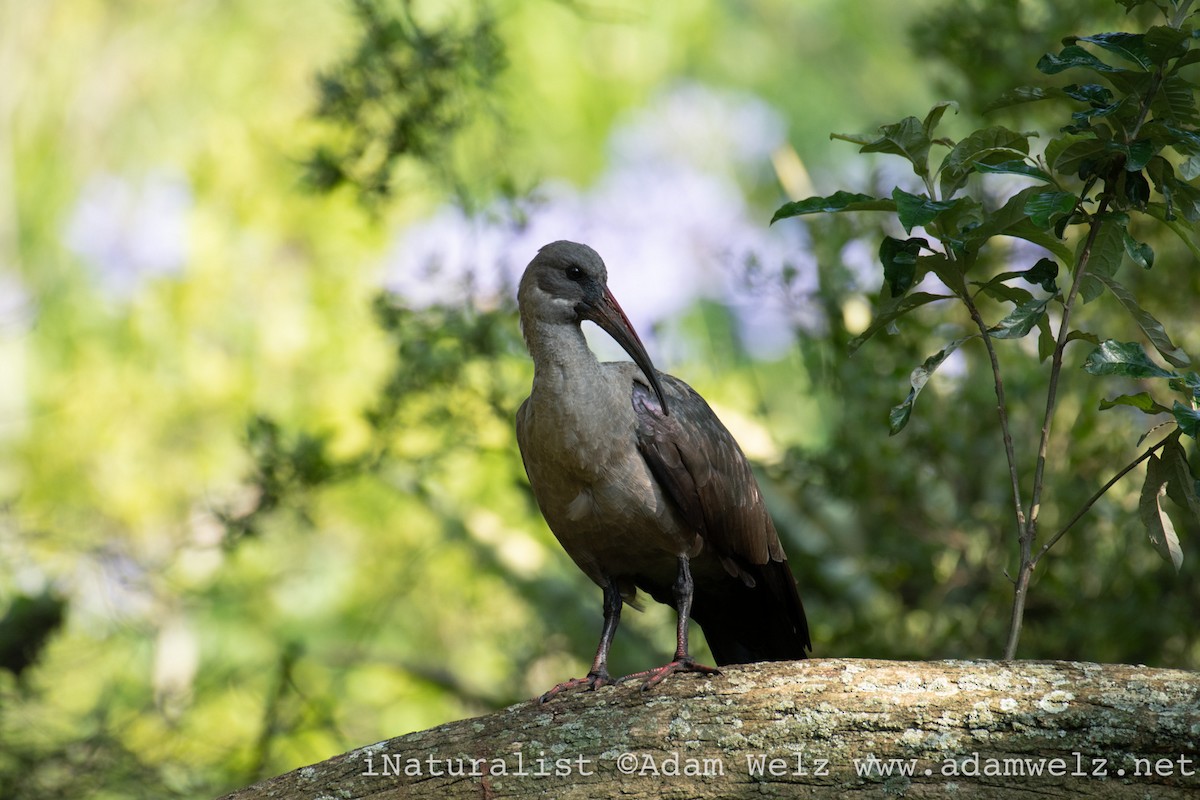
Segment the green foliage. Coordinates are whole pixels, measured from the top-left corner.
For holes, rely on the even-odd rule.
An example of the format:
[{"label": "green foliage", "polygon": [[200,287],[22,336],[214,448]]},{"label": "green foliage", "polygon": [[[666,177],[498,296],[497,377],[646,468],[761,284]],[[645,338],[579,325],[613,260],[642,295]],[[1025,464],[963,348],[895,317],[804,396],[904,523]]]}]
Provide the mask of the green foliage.
[{"label": "green foliage", "polygon": [[1149,535],[1150,541],[1162,557],[1172,563],[1177,571],[1181,566],[1183,558],[1178,537],[1170,518],[1164,511],[1159,499],[1167,493],[1170,479],[1159,456],[1152,455],[1148,460],[1147,473],[1139,504],[1139,515]]},{"label": "green foliage", "polygon": [[[1050,133],[1042,156],[1031,155],[1029,139],[1037,134],[991,125],[954,142],[935,133],[950,103],[939,103],[921,120],[913,116],[881,127],[879,137],[834,135],[860,145],[859,152],[896,155],[909,163],[925,191],[892,190],[893,210],[881,198],[847,193],[789,203],[777,211],[772,221],[808,214],[874,210],[892,211],[907,234],[920,226],[929,237],[883,238],[879,253],[885,285],[874,321],[850,344],[852,352],[879,329],[894,330],[904,316],[938,298],[922,292],[902,298],[930,272],[953,293],[979,332],[955,339],[913,371],[908,398],[892,410],[888,424],[893,435],[909,424],[914,401],[934,371],[963,343],[978,336],[989,354],[999,405],[999,420],[1008,456],[1021,557],[1006,657],[1016,654],[1029,578],[1038,560],[1066,529],[1034,553],[1049,438],[1066,344],[1082,332],[1071,330],[1071,316],[1077,304],[1097,300],[1106,290],[1115,297],[1158,353],[1174,367],[1187,368],[1192,359],[1173,342],[1160,321],[1115,277],[1126,257],[1145,270],[1154,266],[1154,251],[1130,232],[1132,215],[1143,214],[1172,224],[1179,215],[1189,222],[1200,220],[1200,190],[1186,181],[1196,174],[1197,87],[1184,70],[1198,59],[1188,0],[1161,7],[1166,22],[1139,33],[1119,32],[1067,37],[1060,52],[1044,54],[1036,66],[1048,76],[1083,73],[1102,82],[1054,87],[1024,86],[1011,91],[991,108],[1054,99],[1077,107],[1057,135]],[[993,341],[1022,339],[1037,326],[1042,330],[1041,356],[1052,355],[1045,412],[1029,504],[1025,511],[999,362]],[[1088,374],[1140,379],[1166,379],[1185,396],[1171,410],[1177,433],[1196,437],[1197,399],[1180,376],[1151,362],[1139,344],[1109,340],[1099,345],[1083,363]],[[1178,569],[1183,561],[1178,537],[1158,501],[1171,485],[1182,496],[1191,473],[1183,449],[1171,450],[1181,467],[1169,476],[1151,452],[1139,513],[1155,548]],[[1057,287],[1058,262],[1044,257],[1027,270],[1011,270],[981,282],[976,274],[988,264],[985,255],[999,237],[1019,237],[1048,250],[1068,268],[1073,279],[1066,293]],[[1015,174],[1038,182],[989,212],[981,188],[969,192],[972,174]],[[1014,307],[998,322],[988,325],[976,304],[983,292]],[[1150,394],[1124,396],[1103,406],[1130,405],[1154,415],[1168,410]],[[1020,278],[1040,286],[1048,295],[1039,299],[1008,282]],[[1171,227],[1194,250],[1194,230]],[[1057,333],[1048,322],[1050,304],[1060,307]],[[949,150],[937,167],[931,160],[934,146]],[[1196,522],[1194,506],[1183,505]],[[1074,237],[1074,251],[1063,246]]]},{"label": "green foliage", "polygon": [[37,661],[47,642],[60,628],[65,617],[66,601],[50,592],[46,591],[34,596],[19,595],[13,599],[6,613],[0,620],[0,667],[12,673],[17,679]]},{"label": "green foliage", "polygon": [[450,167],[455,142],[479,115],[507,59],[492,16],[486,5],[474,5],[469,19],[421,23],[410,1],[352,0],[359,27],[359,41],[349,57],[318,75],[319,98],[315,116],[332,124],[332,134],[313,151],[306,164],[307,183],[319,191],[329,191],[348,183],[364,201],[375,202],[393,193],[396,170],[403,161],[418,165],[454,185],[463,179]]},{"label": "green foliage", "polygon": [[1148,358],[1140,345],[1134,342],[1124,343],[1109,340],[1102,344],[1088,356],[1084,363],[1084,369],[1092,375],[1118,375],[1134,378],[1174,378],[1174,374],[1157,366]]}]

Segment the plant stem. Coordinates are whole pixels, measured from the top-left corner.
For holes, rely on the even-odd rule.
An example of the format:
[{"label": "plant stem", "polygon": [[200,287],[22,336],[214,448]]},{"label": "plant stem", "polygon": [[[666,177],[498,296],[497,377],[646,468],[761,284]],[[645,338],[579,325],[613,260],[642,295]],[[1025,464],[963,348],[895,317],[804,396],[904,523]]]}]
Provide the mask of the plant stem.
[{"label": "plant stem", "polygon": [[1189,12],[1189,9],[1194,0],[1184,0],[1180,4],[1170,22],[1170,26],[1177,29],[1181,27]]},{"label": "plant stem", "polygon": [[1025,530],[1025,518],[1020,490],[1019,476],[1010,426],[1007,411],[1004,385],[997,355],[991,338],[987,331],[987,327],[969,292],[964,291],[961,295],[971,317],[979,329],[988,354],[993,374],[995,391],[997,398],[997,409],[1010,478],[1018,536]]},{"label": "plant stem", "polygon": [[1052,358],[1047,395],[1047,399],[1034,475],[1030,506],[1024,527],[1019,536],[1020,565],[1014,588],[1014,595],[1009,634],[1003,657],[1006,661],[1015,658],[1023,623],[1024,607],[1033,570],[1036,564],[1032,551],[1036,536],[1048,447],[1057,400],[1058,386],[1063,364],[1063,355],[1070,330],[1070,318],[1072,309],[1088,267],[1093,247],[1103,221],[1103,216],[1108,207],[1109,197],[1103,197],[1091,222],[1087,238],[1079,257],[1071,287],[1063,304],[1063,313]]}]

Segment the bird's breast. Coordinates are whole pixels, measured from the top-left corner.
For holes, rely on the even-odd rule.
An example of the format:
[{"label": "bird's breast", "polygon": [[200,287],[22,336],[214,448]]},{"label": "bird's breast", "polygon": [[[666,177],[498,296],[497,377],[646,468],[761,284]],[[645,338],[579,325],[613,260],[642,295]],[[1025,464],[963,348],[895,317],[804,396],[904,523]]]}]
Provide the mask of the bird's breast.
[{"label": "bird's breast", "polygon": [[662,492],[637,446],[637,420],[630,401],[631,386],[626,382],[623,394],[606,392],[604,387],[572,404],[550,397],[539,397],[536,386],[518,421],[518,437],[533,492],[548,524],[567,552],[594,581],[618,572],[631,561],[661,559],[673,570],[675,556],[692,548],[694,537],[685,532],[676,512]]}]

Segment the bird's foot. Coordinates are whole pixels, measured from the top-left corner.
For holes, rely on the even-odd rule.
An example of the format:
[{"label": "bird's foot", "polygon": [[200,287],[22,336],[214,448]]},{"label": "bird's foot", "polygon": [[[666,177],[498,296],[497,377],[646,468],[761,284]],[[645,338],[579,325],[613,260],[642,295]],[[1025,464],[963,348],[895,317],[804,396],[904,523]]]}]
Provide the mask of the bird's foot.
[{"label": "bird's foot", "polygon": [[633,679],[645,679],[641,690],[646,691],[658,685],[669,675],[679,672],[693,672],[708,675],[717,675],[721,673],[719,669],[698,663],[690,657],[678,658],[660,667],[628,675],[620,678],[618,682],[622,682]]},{"label": "bird's foot", "polygon": [[589,672],[588,676],[581,678],[575,678],[562,682],[540,696],[539,703],[545,703],[562,692],[586,686],[588,691],[592,691],[602,686],[612,683],[610,676],[605,672]]}]

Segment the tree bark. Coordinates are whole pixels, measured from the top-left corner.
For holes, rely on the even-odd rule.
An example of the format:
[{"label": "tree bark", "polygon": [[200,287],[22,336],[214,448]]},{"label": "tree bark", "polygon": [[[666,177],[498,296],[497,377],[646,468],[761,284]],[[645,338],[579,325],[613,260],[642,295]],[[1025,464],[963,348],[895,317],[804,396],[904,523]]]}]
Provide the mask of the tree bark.
[{"label": "tree bark", "polygon": [[877,797],[935,798],[1122,797],[1185,798],[1200,795],[1200,674],[1186,671],[1072,662],[894,661],[812,658],[808,661],[726,667],[719,676],[675,675],[648,693],[632,682],[589,692],[566,693],[543,705],[531,700],[483,717],[450,723],[361,748],[227,795],[223,800],[314,798],[397,800],[412,798],[584,798]]}]

